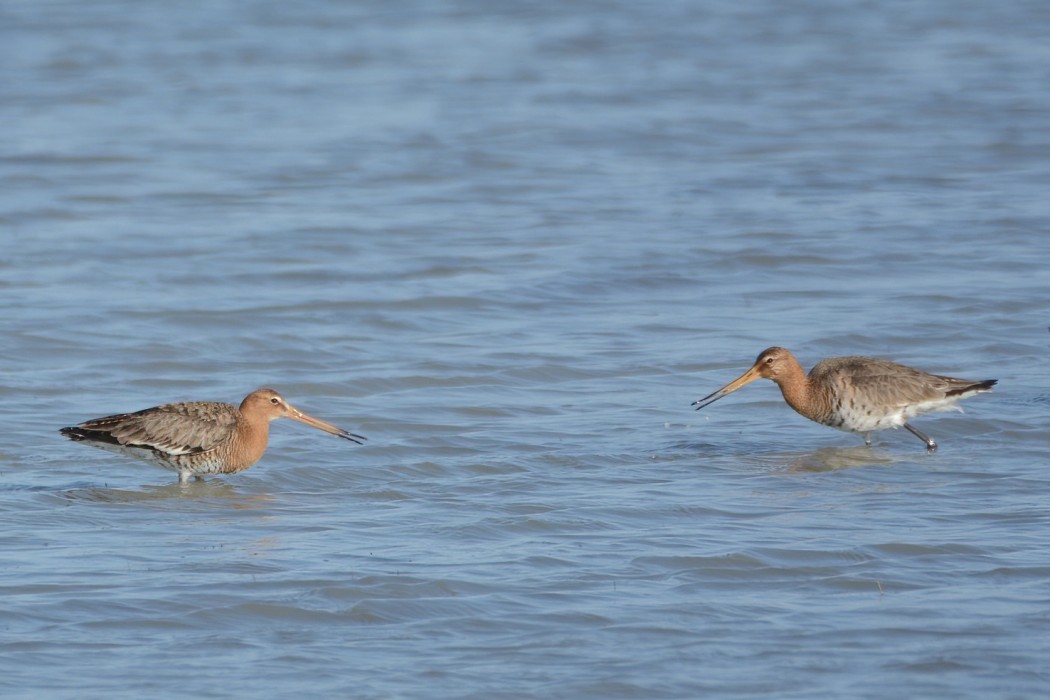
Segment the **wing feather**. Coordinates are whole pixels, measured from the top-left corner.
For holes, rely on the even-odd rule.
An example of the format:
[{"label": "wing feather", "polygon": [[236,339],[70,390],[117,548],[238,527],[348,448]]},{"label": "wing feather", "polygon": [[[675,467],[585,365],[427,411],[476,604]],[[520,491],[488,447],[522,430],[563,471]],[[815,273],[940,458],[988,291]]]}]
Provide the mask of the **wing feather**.
[{"label": "wing feather", "polygon": [[811,374],[827,376],[831,382],[838,385],[850,384],[855,395],[865,397],[873,406],[906,406],[944,400],[949,394],[971,386],[979,382],[934,375],[886,360],[875,358],[850,356],[830,359],[818,364]]},{"label": "wing feather", "polygon": [[235,429],[237,417],[236,408],[229,404],[214,402],[193,402],[168,404],[129,414],[122,414],[86,421],[77,427],[91,433],[90,437],[122,446],[148,448],[173,456],[178,456],[206,452],[215,448]]}]

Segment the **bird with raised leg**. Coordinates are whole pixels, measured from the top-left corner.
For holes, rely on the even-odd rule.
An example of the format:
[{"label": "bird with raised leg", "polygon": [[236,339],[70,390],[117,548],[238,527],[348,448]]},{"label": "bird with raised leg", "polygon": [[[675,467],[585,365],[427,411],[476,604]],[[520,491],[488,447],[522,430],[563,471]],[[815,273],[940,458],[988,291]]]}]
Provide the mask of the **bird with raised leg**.
[{"label": "bird with raised leg", "polygon": [[961,400],[992,389],[998,380],[968,380],[932,374],[887,360],[861,356],[850,356],[830,358],[818,362],[807,375],[794,355],[785,348],[771,347],[762,352],[748,371],[722,388],[692,404],[699,410],[759,378],[770,379],[778,385],[787,404],[798,413],[815,422],[848,432],[861,433],[867,445],[871,445],[871,432],[903,427],[924,442],[930,453],[938,448],[935,441],[909,424],[910,419],[927,413],[962,409],[956,405]]}]

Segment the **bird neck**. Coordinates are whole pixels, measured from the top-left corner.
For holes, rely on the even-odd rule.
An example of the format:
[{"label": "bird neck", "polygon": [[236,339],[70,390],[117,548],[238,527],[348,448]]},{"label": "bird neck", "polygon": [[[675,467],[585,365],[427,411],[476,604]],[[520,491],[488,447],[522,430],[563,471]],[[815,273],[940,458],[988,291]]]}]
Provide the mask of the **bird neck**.
[{"label": "bird neck", "polygon": [[814,405],[812,387],[810,381],[800,364],[791,357],[791,361],[775,380],[787,404],[798,413],[813,420],[818,408]]},{"label": "bird neck", "polygon": [[242,468],[250,466],[259,460],[267,449],[270,419],[266,416],[254,413],[250,409],[242,412],[238,422],[237,437],[235,448],[237,463],[246,465]]}]

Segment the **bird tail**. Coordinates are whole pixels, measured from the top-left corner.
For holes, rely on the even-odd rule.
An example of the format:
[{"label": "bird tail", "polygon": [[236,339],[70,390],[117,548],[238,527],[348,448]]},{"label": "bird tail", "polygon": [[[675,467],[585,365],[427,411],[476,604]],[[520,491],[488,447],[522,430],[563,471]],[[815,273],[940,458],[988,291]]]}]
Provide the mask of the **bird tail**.
[{"label": "bird tail", "polygon": [[86,441],[119,444],[118,440],[109,433],[104,431],[89,430],[78,426],[61,428],[59,432],[64,436],[73,441]]},{"label": "bird tail", "polygon": [[973,382],[958,388],[950,390],[945,394],[946,397],[965,396],[981,392],[989,391],[997,384],[998,380],[994,379],[990,379]]},{"label": "bird tail", "polygon": [[63,427],[59,432],[64,436],[74,441],[81,441],[87,439],[87,436],[84,430],[76,427]]}]

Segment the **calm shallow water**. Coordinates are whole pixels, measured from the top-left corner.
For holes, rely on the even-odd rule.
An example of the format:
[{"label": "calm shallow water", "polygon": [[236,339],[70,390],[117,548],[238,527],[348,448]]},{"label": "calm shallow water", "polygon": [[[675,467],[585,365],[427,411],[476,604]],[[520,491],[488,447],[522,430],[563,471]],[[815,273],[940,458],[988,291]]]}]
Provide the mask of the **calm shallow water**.
[{"label": "calm shallow water", "polygon": [[[138,3],[11,3],[2,10],[0,112],[7,137],[0,159],[0,281],[5,429],[0,439],[0,684],[4,697],[624,697],[1043,697],[1050,684],[1050,569],[1046,358],[1050,345],[1046,63],[1050,13],[1042,3],[846,3],[839,6],[676,2],[637,4],[384,3],[216,4],[191,12]],[[996,392],[967,401],[966,412],[917,420],[942,448],[932,456],[907,432],[881,433],[875,447],[797,417],[765,381],[696,414],[688,404],[734,378],[769,344],[792,347],[806,366],[830,354],[878,354],[940,373],[1001,380]],[[370,437],[361,448],[288,422],[275,424],[268,455],[247,473],[179,487],[169,472],[62,441],[56,428],[91,417],[180,399],[236,401],[258,385],[273,385],[304,410]]]}]

